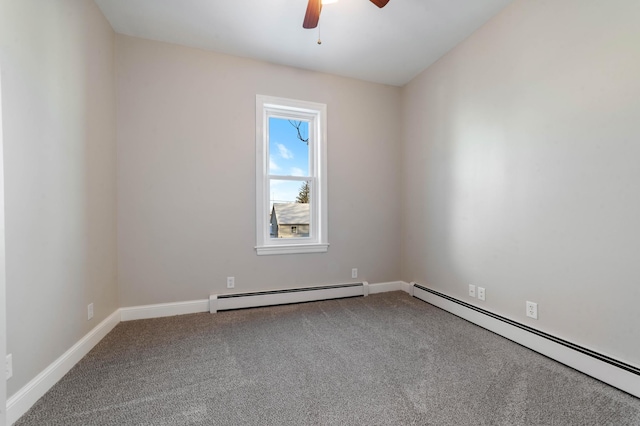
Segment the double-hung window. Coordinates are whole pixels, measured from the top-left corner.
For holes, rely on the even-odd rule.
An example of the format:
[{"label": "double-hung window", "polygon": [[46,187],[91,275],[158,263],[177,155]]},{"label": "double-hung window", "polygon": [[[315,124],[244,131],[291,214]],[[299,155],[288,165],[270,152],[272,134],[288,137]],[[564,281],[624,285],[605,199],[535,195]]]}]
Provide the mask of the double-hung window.
[{"label": "double-hung window", "polygon": [[327,236],[326,142],[327,138],[326,105],[317,103],[258,95],[256,99],[256,218],[257,240],[256,249],[258,255],[326,252],[328,247]]}]

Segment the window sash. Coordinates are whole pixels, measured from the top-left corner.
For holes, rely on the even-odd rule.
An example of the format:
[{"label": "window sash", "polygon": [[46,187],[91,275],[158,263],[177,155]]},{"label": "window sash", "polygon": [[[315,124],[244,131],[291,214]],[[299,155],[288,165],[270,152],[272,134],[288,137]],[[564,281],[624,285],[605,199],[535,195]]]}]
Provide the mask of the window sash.
[{"label": "window sash", "polygon": [[[315,207],[318,201],[316,201],[315,196],[316,191],[314,191],[316,179],[311,177],[284,176],[274,175],[269,175],[267,178],[265,207],[269,206],[271,201],[270,196],[270,184],[271,180],[283,180],[304,182],[308,182],[309,186],[309,192],[310,198],[309,202],[310,208],[309,233],[309,237],[291,237],[284,239],[272,238],[269,227],[265,228],[266,238],[272,245],[286,245],[300,240],[312,243],[317,241],[317,221]],[[268,215],[272,212],[268,209]]]},{"label": "window sash", "polygon": [[[322,252],[327,251],[326,180],[326,105],[257,95],[256,100],[256,180],[257,248],[258,254],[272,254]],[[309,237],[271,238],[269,216],[271,212],[270,208],[271,180],[279,180],[309,182],[310,190],[310,210]],[[301,176],[270,174],[270,161],[269,118],[289,119],[309,122],[309,175]]]}]

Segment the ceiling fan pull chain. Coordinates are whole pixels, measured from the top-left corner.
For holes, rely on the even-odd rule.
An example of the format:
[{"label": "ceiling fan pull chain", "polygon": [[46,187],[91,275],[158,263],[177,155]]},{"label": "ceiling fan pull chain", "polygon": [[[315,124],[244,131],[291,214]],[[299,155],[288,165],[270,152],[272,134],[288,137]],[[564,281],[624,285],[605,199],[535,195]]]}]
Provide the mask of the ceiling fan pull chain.
[{"label": "ceiling fan pull chain", "polygon": [[320,24],[318,24],[318,39],[317,44],[319,45],[323,44],[322,43],[320,35]]}]

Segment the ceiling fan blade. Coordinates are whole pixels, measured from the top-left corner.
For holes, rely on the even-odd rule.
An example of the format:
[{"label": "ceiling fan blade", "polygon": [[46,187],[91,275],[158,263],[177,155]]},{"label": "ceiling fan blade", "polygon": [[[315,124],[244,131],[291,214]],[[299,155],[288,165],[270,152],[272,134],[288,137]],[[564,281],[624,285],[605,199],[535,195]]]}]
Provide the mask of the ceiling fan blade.
[{"label": "ceiling fan blade", "polygon": [[372,4],[373,3],[380,8],[382,8],[390,1],[388,0],[371,0]]},{"label": "ceiling fan blade", "polygon": [[321,0],[309,0],[304,19],[303,24],[303,28],[308,29],[316,28],[318,24],[321,10],[322,6]]}]

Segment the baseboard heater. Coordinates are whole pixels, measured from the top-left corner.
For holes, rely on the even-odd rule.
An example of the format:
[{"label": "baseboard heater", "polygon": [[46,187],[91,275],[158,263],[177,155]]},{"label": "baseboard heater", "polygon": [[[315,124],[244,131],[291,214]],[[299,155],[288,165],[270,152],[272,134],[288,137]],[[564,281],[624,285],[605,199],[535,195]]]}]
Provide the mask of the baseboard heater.
[{"label": "baseboard heater", "polygon": [[248,308],[298,303],[361,296],[368,296],[369,292],[369,286],[367,282],[333,285],[308,287],[289,289],[244,293],[211,295],[209,299],[210,312],[215,313],[219,311]]},{"label": "baseboard heater", "polygon": [[622,361],[518,322],[418,284],[412,283],[411,292],[413,296],[443,309],[475,324],[490,330],[531,349],[614,386],[635,396],[640,398],[640,368]]}]

